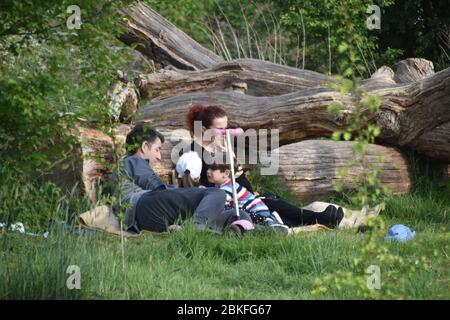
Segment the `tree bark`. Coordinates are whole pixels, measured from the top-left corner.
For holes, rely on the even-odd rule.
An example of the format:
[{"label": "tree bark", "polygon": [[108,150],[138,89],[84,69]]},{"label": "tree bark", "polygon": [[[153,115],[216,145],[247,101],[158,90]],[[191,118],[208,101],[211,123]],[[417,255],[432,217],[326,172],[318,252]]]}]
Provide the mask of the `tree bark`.
[{"label": "tree bark", "polygon": [[[110,136],[104,133],[99,130],[80,125],[76,134],[79,140],[78,146],[80,158],[77,162],[81,162],[82,166],[79,168],[82,172],[75,174],[82,180],[78,182],[84,192],[92,203],[96,203],[97,187],[100,183],[104,183],[110,180],[113,167],[116,161],[113,146],[113,142]],[[130,130],[130,126],[125,124],[120,124],[115,137],[118,146],[124,143],[126,135]],[[124,150],[120,148],[117,156],[124,155]]]},{"label": "tree bark", "polygon": [[434,66],[432,62],[425,59],[419,58],[409,58],[398,62],[393,66],[393,70],[395,73],[394,79],[396,83],[412,83],[418,80],[423,79],[434,74]]},{"label": "tree bark", "polygon": [[[354,178],[360,177],[364,169],[359,165],[350,166],[352,159],[352,147],[355,142],[315,140],[309,140],[283,146],[273,152],[279,156],[279,167],[278,178],[281,185],[294,194],[301,200],[314,200],[333,195],[335,183],[339,182],[343,184],[345,189],[350,189],[355,187],[352,182]],[[402,194],[410,191],[411,183],[406,162],[402,155],[396,149],[372,144],[368,146],[368,156],[364,159],[372,165],[378,166],[382,171],[380,178],[382,185],[390,189],[396,194]],[[343,176],[338,172],[342,168],[351,168],[347,175]],[[384,162],[380,161],[379,156],[384,156]]]},{"label": "tree bark", "polygon": [[[265,61],[253,59],[240,59],[227,62],[220,63],[210,68],[198,71],[190,71],[182,70],[171,67],[163,69],[156,73],[141,75],[137,82],[142,96],[156,100],[162,99],[185,93],[204,91],[229,91],[236,90],[252,96],[272,96],[285,94],[309,88],[330,86],[337,83],[333,78],[313,71],[294,68]],[[414,58],[400,61],[394,65],[397,71],[385,66],[380,68],[368,79],[364,79],[360,83],[365,90],[371,90],[394,87],[398,84],[408,84],[418,81],[434,74],[431,61]]]},{"label": "tree bark", "polygon": [[184,93],[188,93],[200,91],[230,91],[234,90],[254,96],[270,96],[279,95],[314,87],[325,86],[333,82],[332,78],[316,72],[307,70],[302,70],[265,61],[252,59],[242,59],[229,62],[224,62],[207,69],[199,71],[187,71],[174,68],[164,69],[159,72],[141,76],[138,85],[142,96],[156,100],[162,99]]},{"label": "tree bark", "polygon": [[200,45],[195,41],[156,12],[145,4],[138,2],[122,9],[121,12],[126,18],[126,33],[120,36],[120,40],[129,45],[138,44],[136,49],[148,57],[166,66],[171,65],[180,69],[193,70],[198,70],[207,68],[224,61],[222,58]]},{"label": "tree bark", "polygon": [[[188,108],[195,103],[213,103],[223,106],[232,122],[245,129],[278,129],[280,136],[280,145],[291,143],[315,137],[329,137],[334,130],[344,129],[349,125],[345,118],[354,111],[354,97],[350,94],[343,94],[330,88],[322,87],[316,87],[278,96],[268,97],[255,97],[232,92],[198,92],[186,94],[181,94],[146,105],[139,110],[136,120],[140,122],[146,122],[153,127],[171,130],[185,127],[185,115]],[[440,125],[450,122],[450,68],[426,78],[409,84],[393,84],[386,88],[380,88],[368,90],[369,94],[379,95],[382,99],[382,105],[380,111],[369,121],[376,122],[381,128],[381,133],[379,141],[395,145],[416,148],[415,140]],[[326,112],[326,107],[333,102],[339,102],[344,106],[340,116]],[[435,149],[434,155],[441,156],[450,161],[446,155]]]},{"label": "tree bark", "polygon": [[445,124],[438,126],[430,131],[423,134],[413,141],[410,146],[415,149],[420,153],[424,154],[432,158],[444,161],[450,161],[450,122],[445,123]]}]

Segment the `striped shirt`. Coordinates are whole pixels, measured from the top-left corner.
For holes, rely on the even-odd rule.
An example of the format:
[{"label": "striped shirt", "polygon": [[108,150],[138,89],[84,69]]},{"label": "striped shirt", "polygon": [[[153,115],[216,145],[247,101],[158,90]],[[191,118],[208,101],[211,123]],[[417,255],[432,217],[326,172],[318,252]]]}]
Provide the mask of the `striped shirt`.
[{"label": "striped shirt", "polygon": [[[257,198],[254,194],[250,192],[244,187],[235,182],[238,201],[238,205],[240,209],[247,211],[255,222],[260,222],[264,221],[264,218],[268,218],[272,216],[268,208],[261,199]],[[224,190],[226,193],[226,205],[233,207],[234,205],[233,193],[232,184],[232,180],[228,179],[227,181],[220,185],[220,189]]]}]

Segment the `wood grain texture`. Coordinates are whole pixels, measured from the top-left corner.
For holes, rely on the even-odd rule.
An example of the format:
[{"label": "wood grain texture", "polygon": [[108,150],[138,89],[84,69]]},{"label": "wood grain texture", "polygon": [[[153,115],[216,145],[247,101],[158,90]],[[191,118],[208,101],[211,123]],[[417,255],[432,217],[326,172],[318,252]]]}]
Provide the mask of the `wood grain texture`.
[{"label": "wood grain texture", "polygon": [[142,2],[138,2],[122,9],[121,12],[124,16],[126,20],[126,31],[119,39],[129,45],[138,44],[136,49],[146,56],[164,65],[171,65],[181,69],[192,70],[198,70],[207,68],[224,61],[222,58],[200,45],[195,41],[156,12]]},{"label": "wood grain texture", "polygon": [[[361,175],[363,168],[359,165],[350,166],[352,161],[352,147],[355,142],[316,140],[308,140],[283,146],[273,151],[279,158],[279,167],[278,178],[281,184],[302,200],[319,199],[334,194],[334,183],[339,182],[343,183],[346,189],[353,188],[352,179]],[[400,152],[393,148],[376,145],[369,145],[366,161],[379,167],[382,171],[380,179],[383,185],[389,188],[397,194],[410,192],[411,184],[406,161]],[[351,167],[347,176],[340,176],[339,169]],[[385,157],[383,161],[379,161],[381,156]]]}]

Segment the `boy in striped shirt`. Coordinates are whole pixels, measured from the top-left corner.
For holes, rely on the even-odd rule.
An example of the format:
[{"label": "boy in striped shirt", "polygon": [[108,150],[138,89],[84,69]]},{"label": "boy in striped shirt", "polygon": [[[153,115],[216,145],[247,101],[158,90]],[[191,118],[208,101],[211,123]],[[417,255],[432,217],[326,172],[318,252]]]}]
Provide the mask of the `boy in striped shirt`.
[{"label": "boy in striped shirt", "polygon": [[[288,232],[288,226],[284,225],[276,216],[272,214],[262,200],[249,191],[244,187],[235,182],[239,209],[246,211],[250,216],[256,225],[273,227],[277,230],[287,234]],[[214,163],[210,165],[209,164],[207,172],[208,181],[226,192],[226,201],[225,205],[232,207],[234,206],[231,172],[229,164],[220,164]],[[235,172],[237,172],[239,168],[235,167]]]}]

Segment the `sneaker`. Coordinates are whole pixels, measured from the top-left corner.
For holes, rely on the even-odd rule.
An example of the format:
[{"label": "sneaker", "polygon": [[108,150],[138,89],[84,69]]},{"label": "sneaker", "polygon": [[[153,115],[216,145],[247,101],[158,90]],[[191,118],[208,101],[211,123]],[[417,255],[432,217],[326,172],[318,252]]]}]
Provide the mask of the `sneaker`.
[{"label": "sneaker", "polygon": [[283,220],[281,218],[278,213],[279,212],[274,211],[273,210],[272,215],[275,219],[277,221],[281,224],[284,224]]},{"label": "sneaker", "polygon": [[340,223],[344,217],[344,213],[343,208],[339,207],[337,210],[335,221],[335,225],[336,227],[339,226]]},{"label": "sneaker", "polygon": [[327,215],[323,224],[328,227],[333,228],[337,227],[340,223],[344,217],[344,212],[342,208],[340,207],[336,208],[334,205],[330,205],[321,213]]},{"label": "sneaker", "polygon": [[265,225],[282,234],[283,234],[287,235],[289,232],[289,228],[288,226],[273,220],[274,219],[268,218],[265,221]]}]

